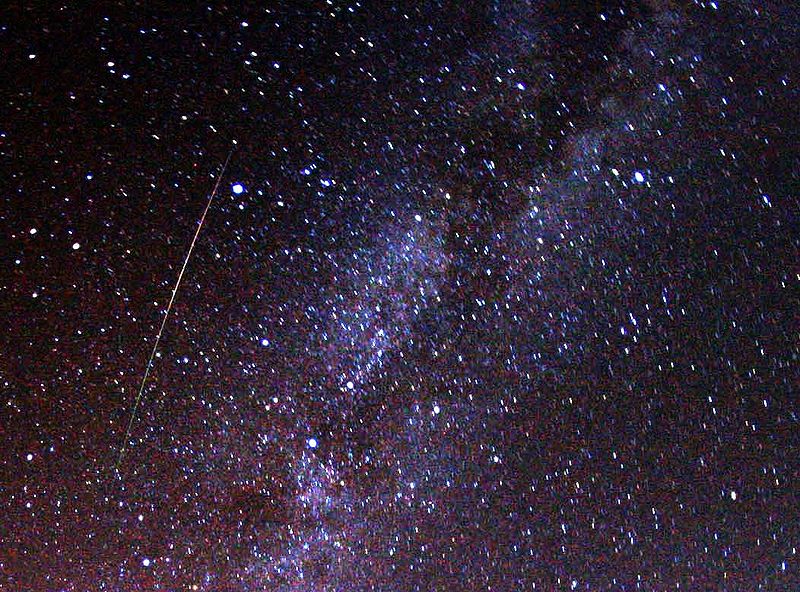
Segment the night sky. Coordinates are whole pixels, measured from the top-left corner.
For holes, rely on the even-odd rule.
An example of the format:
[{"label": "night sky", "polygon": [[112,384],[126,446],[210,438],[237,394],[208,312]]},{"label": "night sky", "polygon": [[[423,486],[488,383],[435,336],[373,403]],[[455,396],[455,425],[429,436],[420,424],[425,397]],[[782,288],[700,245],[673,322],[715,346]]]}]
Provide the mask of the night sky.
[{"label": "night sky", "polygon": [[[792,0],[560,2],[553,0],[292,1],[277,2],[4,2],[0,15],[0,591],[274,591],[278,592],[800,590],[800,77],[800,7]],[[125,435],[145,368],[198,222],[216,183],[220,182],[169,315],[129,436]]]}]

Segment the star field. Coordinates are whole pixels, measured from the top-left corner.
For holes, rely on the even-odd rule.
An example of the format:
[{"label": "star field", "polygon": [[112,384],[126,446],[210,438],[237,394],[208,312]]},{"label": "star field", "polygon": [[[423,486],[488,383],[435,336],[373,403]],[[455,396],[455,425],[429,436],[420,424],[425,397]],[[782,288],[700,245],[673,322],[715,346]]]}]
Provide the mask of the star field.
[{"label": "star field", "polygon": [[[541,591],[800,590],[800,358],[800,152],[798,148],[800,11],[789,2],[737,0],[570,2],[535,0],[381,2],[317,0],[291,2],[193,3],[164,7],[126,1],[1,7],[0,194],[0,510],[0,590],[63,591]],[[139,385],[190,244],[215,183],[219,185],[180,284],[127,438]]]}]

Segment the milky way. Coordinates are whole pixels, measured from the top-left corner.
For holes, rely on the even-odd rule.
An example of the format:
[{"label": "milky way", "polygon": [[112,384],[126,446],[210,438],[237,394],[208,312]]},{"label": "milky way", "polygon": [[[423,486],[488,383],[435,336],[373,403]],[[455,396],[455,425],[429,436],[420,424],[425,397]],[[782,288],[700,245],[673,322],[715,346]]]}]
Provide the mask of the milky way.
[{"label": "milky way", "polygon": [[[610,2],[498,1],[344,2],[326,1],[154,7],[121,3],[30,8],[15,2],[0,10],[1,85],[0,317],[6,324],[0,344],[0,590],[411,591],[450,590],[790,590],[800,587],[800,409],[800,297],[798,82],[800,12],[787,1]],[[215,183],[220,184],[177,294],[128,438],[124,436],[145,367],[203,208]]]}]

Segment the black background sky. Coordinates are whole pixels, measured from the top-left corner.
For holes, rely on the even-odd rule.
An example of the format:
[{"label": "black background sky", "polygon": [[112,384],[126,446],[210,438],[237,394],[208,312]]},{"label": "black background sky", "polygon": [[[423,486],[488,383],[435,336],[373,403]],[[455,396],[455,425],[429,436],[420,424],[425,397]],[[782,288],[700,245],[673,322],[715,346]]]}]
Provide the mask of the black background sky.
[{"label": "black background sky", "polygon": [[[800,11],[790,2],[554,2],[345,2],[264,3],[6,3],[0,11],[0,322],[0,590],[386,590],[789,590],[799,585],[798,381],[798,58]],[[113,470],[150,350],[201,212],[232,145],[233,152],[174,304],[118,473]]]}]

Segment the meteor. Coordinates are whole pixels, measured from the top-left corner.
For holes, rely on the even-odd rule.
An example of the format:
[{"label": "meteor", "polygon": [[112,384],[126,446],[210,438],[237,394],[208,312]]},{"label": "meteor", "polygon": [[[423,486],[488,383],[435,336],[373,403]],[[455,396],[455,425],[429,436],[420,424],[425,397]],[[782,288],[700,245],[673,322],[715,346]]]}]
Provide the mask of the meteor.
[{"label": "meteor", "polygon": [[154,359],[177,293],[185,271],[206,218],[207,214],[218,191],[219,187],[235,148],[235,145],[229,152],[207,202],[175,283],[173,287],[170,299],[159,329],[142,378],[134,403],[124,437],[121,444],[115,467],[115,471],[119,477],[119,469],[125,453],[140,402],[143,396],[146,383],[153,365]]}]

